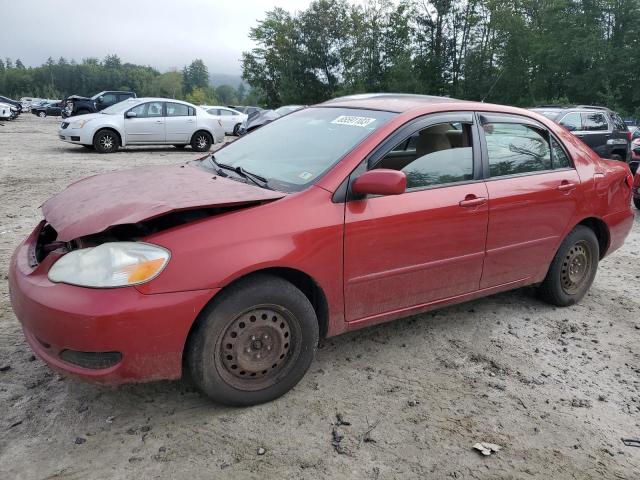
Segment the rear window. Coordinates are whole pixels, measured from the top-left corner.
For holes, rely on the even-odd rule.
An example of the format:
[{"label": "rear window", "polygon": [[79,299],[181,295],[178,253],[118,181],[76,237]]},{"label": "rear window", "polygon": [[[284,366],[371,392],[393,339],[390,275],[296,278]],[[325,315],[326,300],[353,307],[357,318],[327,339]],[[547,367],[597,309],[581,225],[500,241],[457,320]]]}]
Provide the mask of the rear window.
[{"label": "rear window", "polygon": [[612,112],[610,116],[611,120],[614,125],[616,130],[623,130],[621,131],[627,130],[627,127],[625,123],[621,117],[616,113]]}]

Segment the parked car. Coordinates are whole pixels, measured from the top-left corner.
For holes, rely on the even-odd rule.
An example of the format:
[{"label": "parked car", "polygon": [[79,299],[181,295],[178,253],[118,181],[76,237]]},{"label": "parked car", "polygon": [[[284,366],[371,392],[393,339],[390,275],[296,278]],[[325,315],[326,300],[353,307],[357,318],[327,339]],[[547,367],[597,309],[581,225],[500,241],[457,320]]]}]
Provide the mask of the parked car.
[{"label": "parked car", "polygon": [[[633,174],[635,174],[639,171],[640,161],[640,135],[634,137],[631,143],[631,158],[629,162],[629,167]],[[634,132],[638,134],[638,131]]]},{"label": "parked car", "polygon": [[217,118],[222,124],[227,134],[238,135],[239,129],[247,122],[248,115],[228,107],[220,106],[211,106],[203,105],[202,108],[206,110],[211,115]]},{"label": "parked car", "polygon": [[[185,365],[197,385],[214,400],[231,405],[248,405],[272,400],[294,387],[312,363],[319,339],[526,285],[537,285],[543,300],[562,308],[580,301],[594,280],[599,260],[621,247],[632,226],[631,196],[632,178],[626,164],[602,159],[563,128],[539,114],[517,108],[417,95],[377,94],[339,98],[292,113],[196,161],[183,165],[150,166],[96,175],[77,182],[42,204],[43,220],[13,254],[9,268],[10,300],[32,350],[57,370],[106,384],[180,378]],[[135,100],[112,108],[124,120]],[[141,105],[159,101],[140,98]]]},{"label": "parked car", "polygon": [[8,104],[4,103],[0,103],[0,119],[5,120],[11,120],[15,118],[18,114],[17,108],[15,106]]},{"label": "parked car", "polygon": [[248,133],[273,121],[285,115],[304,108],[304,106],[296,105],[290,105],[288,106],[284,106],[274,110],[264,110],[249,118],[245,126],[240,129],[239,133],[242,134]]},{"label": "parked car", "polygon": [[31,107],[31,113],[40,117],[40,118],[44,118],[48,116],[61,116],[64,104],[60,101],[43,104],[45,105]]},{"label": "parked car", "polygon": [[134,145],[168,144],[181,148],[189,145],[198,152],[208,151],[213,143],[221,143],[224,139],[224,130],[221,123],[201,109],[184,101],[162,98],[131,98],[105,109],[98,113],[84,115],[80,118],[67,119],[61,123],[58,132],[59,138],[64,141],[92,148],[101,153],[113,153],[121,146]]},{"label": "parked car", "polygon": [[575,106],[553,106],[541,106],[531,109],[547,117],[563,126],[586,143],[590,147],[603,158],[625,161],[630,161],[630,147],[631,135],[625,123],[618,114],[604,107],[579,105]]},{"label": "parked car", "polygon": [[117,91],[103,91],[89,98],[76,95],[69,96],[65,100],[65,108],[63,112],[63,117],[69,117],[73,116],[99,112],[115,104],[130,98],[136,98],[135,92]]},{"label": "parked car", "polygon": [[634,175],[633,194],[633,201],[636,208],[640,210],[640,169],[636,168],[635,177]]},{"label": "parked car", "polygon": [[15,107],[16,107],[18,113],[19,115],[22,111],[22,107],[21,103],[17,101],[4,96],[0,96],[0,102],[3,103],[11,105]]},{"label": "parked car", "polygon": [[228,108],[231,108],[242,113],[248,114],[247,115],[249,119],[255,115],[258,114],[264,110],[260,107],[254,106],[235,106],[229,105]]}]

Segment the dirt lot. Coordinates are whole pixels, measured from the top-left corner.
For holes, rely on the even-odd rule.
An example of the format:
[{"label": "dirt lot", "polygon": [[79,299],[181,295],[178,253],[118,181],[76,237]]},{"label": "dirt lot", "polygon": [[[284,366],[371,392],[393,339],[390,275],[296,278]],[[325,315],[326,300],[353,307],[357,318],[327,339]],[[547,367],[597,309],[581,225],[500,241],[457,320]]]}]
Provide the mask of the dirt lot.
[{"label": "dirt lot", "polygon": [[[53,374],[42,361],[33,357],[10,306],[6,279],[9,257],[19,241],[29,233],[41,217],[38,205],[71,182],[92,174],[139,165],[180,163],[198,156],[194,151],[169,148],[134,148],[111,155],[100,155],[56,140],[56,119],[41,120],[28,114],[0,128],[0,479],[170,478],[369,478],[632,479],[640,473],[640,448],[624,447],[620,437],[640,437],[640,217],[624,248],[602,262],[590,294],[575,308],[557,309],[542,303],[527,288],[327,340],[307,375],[293,391],[273,403],[246,409],[231,409],[212,404],[187,382],[164,382],[113,389],[84,384]],[[478,441],[494,442],[505,448],[485,458],[471,448]]]}]

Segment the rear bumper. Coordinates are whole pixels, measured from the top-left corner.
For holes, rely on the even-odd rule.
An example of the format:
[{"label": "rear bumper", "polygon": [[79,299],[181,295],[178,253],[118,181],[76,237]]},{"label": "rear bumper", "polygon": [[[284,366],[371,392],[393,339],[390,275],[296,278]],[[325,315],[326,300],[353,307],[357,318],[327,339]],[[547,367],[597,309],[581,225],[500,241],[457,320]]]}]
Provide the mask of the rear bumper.
[{"label": "rear bumper", "polygon": [[[115,385],[125,383],[179,378],[182,373],[182,354],[189,330],[200,311],[217,291],[203,290],[146,295],[131,287],[111,289],[93,289],[53,283],[48,280],[47,272],[54,260],[52,254],[34,269],[28,266],[27,255],[29,239],[15,251],[10,263],[9,280],[11,302],[15,313],[22,326],[27,341],[36,354],[56,370],[99,383]],[[122,355],[116,363],[106,368],[88,368],[63,360],[59,355],[66,350],[81,352],[118,352]]]}]

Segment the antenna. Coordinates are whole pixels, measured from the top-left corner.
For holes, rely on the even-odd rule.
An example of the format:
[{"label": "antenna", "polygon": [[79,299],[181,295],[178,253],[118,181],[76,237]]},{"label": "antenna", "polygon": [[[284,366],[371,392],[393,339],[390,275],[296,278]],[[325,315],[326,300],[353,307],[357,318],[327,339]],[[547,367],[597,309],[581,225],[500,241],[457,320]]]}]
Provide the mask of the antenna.
[{"label": "antenna", "polygon": [[501,71],[498,77],[492,85],[486,95],[481,99],[481,103],[484,103],[486,98],[490,95],[493,89],[498,82],[502,76],[504,72],[504,71],[505,70]]}]

